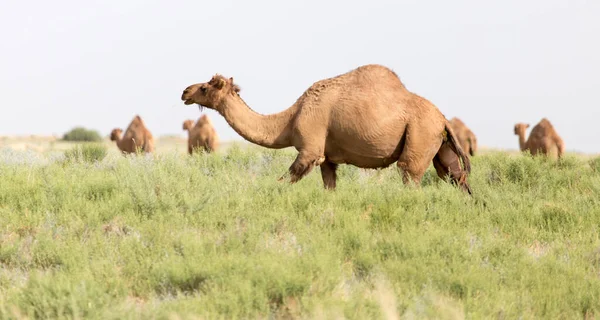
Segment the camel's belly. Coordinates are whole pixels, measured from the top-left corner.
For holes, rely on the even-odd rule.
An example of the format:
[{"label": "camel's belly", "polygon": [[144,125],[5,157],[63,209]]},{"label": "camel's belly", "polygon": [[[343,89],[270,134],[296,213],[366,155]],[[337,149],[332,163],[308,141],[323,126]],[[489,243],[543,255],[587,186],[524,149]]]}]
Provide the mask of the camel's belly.
[{"label": "camel's belly", "polygon": [[379,158],[357,157],[351,157],[341,158],[331,157],[327,157],[328,161],[338,164],[348,164],[356,166],[362,168],[383,168],[387,167],[398,160],[398,158]]},{"label": "camel's belly", "polygon": [[363,148],[356,148],[350,149],[341,148],[337,147],[326,148],[325,155],[328,161],[338,164],[348,164],[363,168],[384,168],[397,161],[400,155],[400,148],[390,148],[386,150],[381,149]]},{"label": "camel's belly", "polygon": [[386,167],[397,161],[402,150],[402,141],[403,130],[378,130],[379,132],[330,132],[325,145],[325,155],[328,160],[334,163],[341,164],[349,164],[364,168],[379,168]]}]

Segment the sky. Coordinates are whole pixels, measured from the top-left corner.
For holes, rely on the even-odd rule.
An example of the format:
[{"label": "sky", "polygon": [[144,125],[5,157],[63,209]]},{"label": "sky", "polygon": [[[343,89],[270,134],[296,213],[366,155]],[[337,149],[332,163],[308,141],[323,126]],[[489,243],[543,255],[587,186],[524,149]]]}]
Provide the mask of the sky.
[{"label": "sky", "polygon": [[[26,1],[6,0],[0,2],[0,135],[60,135],[76,126],[88,127],[106,135],[115,127],[125,128],[136,114],[140,115],[154,135],[187,135],[181,130],[184,119],[197,119],[201,114],[196,106],[185,106],[180,99],[183,89],[192,83],[207,82],[216,72],[233,78],[242,89],[241,96],[256,111],[265,114],[278,112],[290,106],[314,82],[344,73],[364,64],[382,64],[394,70],[409,90],[431,100],[448,118],[459,117],[474,131],[481,146],[505,149],[518,149],[518,140],[513,131],[515,122],[537,123],[544,116],[550,120],[564,140],[568,151],[599,153],[600,118],[600,1],[570,0],[513,0],[493,1],[457,0],[281,1],[85,0]],[[217,112],[204,109],[213,121],[222,140],[242,140]]]}]

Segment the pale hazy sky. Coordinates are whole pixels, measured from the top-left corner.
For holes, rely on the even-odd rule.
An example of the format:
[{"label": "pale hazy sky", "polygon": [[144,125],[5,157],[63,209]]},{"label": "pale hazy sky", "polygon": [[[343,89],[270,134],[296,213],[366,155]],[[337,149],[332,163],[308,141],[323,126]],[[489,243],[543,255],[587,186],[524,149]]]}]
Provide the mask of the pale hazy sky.
[{"label": "pale hazy sky", "polygon": [[[261,113],[273,113],[288,107],[315,81],[343,73],[364,64],[377,63],[393,68],[410,90],[430,99],[448,118],[459,116],[477,134],[481,145],[500,148],[517,148],[517,137],[513,135],[513,124],[518,121],[535,124],[544,116],[548,117],[563,137],[568,150],[600,152],[600,96],[600,1],[568,0],[529,0],[477,1],[473,0],[315,1],[230,1],[76,0],[30,1],[2,0],[0,8],[0,135],[61,134],[77,125],[94,128],[106,136],[113,127],[126,127],[135,114],[140,114],[154,135],[173,134],[184,136],[181,127],[183,119],[200,117],[198,107],[184,106],[179,99],[182,91],[189,84],[208,81],[215,72],[233,78],[242,88],[241,95],[252,108]],[[241,139],[215,111],[206,111],[214,121],[222,140]]]}]

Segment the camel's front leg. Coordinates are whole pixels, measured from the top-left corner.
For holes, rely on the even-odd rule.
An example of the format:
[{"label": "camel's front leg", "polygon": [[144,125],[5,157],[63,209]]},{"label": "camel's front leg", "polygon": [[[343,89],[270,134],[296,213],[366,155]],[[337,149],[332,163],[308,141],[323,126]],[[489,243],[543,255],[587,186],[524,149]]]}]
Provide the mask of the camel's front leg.
[{"label": "camel's front leg", "polygon": [[288,172],[278,179],[279,181],[285,178],[288,173],[290,176],[290,183],[294,183],[300,180],[311,171],[313,167],[321,165],[325,160],[325,156],[317,156],[313,154],[306,152],[300,152],[297,157],[288,170]]},{"label": "camel's front leg", "polygon": [[327,160],[326,160],[320,165],[322,178],[323,180],[324,186],[326,189],[330,189],[332,190],[336,188],[336,181],[337,177],[336,172],[338,165]]}]

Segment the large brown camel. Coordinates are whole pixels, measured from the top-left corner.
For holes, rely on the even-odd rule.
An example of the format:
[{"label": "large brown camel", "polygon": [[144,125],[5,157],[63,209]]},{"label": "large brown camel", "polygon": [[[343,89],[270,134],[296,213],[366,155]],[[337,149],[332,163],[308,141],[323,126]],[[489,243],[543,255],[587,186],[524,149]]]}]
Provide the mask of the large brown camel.
[{"label": "large brown camel", "polygon": [[187,120],[183,122],[183,130],[188,131],[188,151],[190,155],[196,150],[210,152],[216,151],[219,144],[219,139],[216,131],[211,121],[206,114],[198,119],[195,125],[193,120]]},{"label": "large brown camel", "polygon": [[542,118],[540,122],[535,126],[533,127],[527,140],[525,139],[527,129],[531,125],[524,123],[517,123],[514,128],[514,134],[519,136],[519,146],[521,151],[529,151],[531,155],[542,154],[554,158],[561,158],[565,151],[565,145],[563,141],[547,118]]},{"label": "large brown camel", "polygon": [[127,128],[123,137],[121,137],[123,131],[119,128],[113,129],[110,137],[111,141],[116,141],[117,147],[124,153],[135,153],[139,151],[149,153],[154,151],[154,140],[152,135],[145,125],[140,116],[136,115]]},{"label": "large brown camel", "polygon": [[472,156],[474,156],[477,150],[477,140],[475,134],[466,126],[464,122],[458,118],[454,117],[449,121],[452,127],[462,148],[468,153]]},{"label": "large brown camel", "polygon": [[[215,110],[221,114],[235,131],[248,141],[269,148],[278,149],[293,146],[299,153],[288,172],[291,183],[297,182],[316,166],[320,166],[325,189],[336,188],[336,169],[339,164],[348,164],[363,168],[384,168],[395,162],[402,171],[404,184],[412,181],[419,183],[432,160],[439,177],[444,178],[449,175],[452,182],[471,194],[467,178],[470,171],[470,161],[456,140],[454,132],[444,115],[429,101],[407,90],[398,77],[392,70],[380,65],[365,65],[343,74],[316,82],[302,94],[292,106],[278,114],[262,115],[250,109],[239,95],[240,89],[232,80],[217,74],[208,82],[190,85],[183,92],[181,98],[186,105],[195,104]],[[271,89],[278,81],[273,79],[266,87]]]}]

